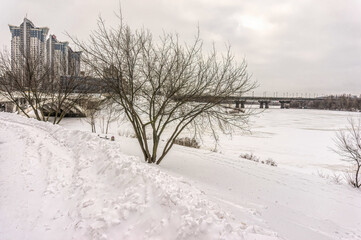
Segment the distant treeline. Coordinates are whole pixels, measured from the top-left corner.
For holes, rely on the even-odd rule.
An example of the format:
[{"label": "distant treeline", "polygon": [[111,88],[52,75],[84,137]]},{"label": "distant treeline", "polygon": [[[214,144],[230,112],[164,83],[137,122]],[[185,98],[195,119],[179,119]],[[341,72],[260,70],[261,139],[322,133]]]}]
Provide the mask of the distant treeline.
[{"label": "distant treeline", "polygon": [[294,101],[290,103],[290,108],[298,108],[319,109],[333,110],[352,111],[361,111],[361,97],[358,97],[344,94],[344,95],[331,96],[323,97],[317,100],[305,102],[299,101]]}]

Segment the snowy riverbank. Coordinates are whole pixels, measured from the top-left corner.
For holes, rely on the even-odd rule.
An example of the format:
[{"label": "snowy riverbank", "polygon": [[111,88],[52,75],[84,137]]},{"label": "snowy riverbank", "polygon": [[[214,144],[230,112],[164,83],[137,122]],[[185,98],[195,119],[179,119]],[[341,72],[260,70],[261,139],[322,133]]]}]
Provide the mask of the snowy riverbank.
[{"label": "snowy riverbank", "polygon": [[[8,239],[59,239],[228,239],[265,240],[278,239],[301,240],[361,239],[361,192],[343,184],[339,185],[313,174],[308,174],[285,167],[273,167],[253,162],[225,153],[216,153],[203,149],[194,149],[178,146],[174,148],[160,166],[151,166],[142,162],[139,158],[127,155],[139,155],[136,139],[116,136],[115,142],[100,139],[97,135],[76,130],[67,130],[62,127],[39,122],[12,114],[0,113],[0,235]],[[71,126],[65,120],[64,125],[75,128],[76,124]]]},{"label": "snowy riverbank", "polygon": [[[356,239],[361,238],[360,220],[360,192],[350,187],[344,181],[340,186],[332,179],[334,174],[339,175],[342,180],[343,171],[350,169],[350,164],[340,160],[339,156],[330,149],[334,146],[333,140],[337,131],[343,128],[348,124],[347,119],[351,117],[359,117],[361,113],[333,111],[292,109],[269,109],[251,118],[251,134],[234,134],[232,138],[221,136],[217,154],[210,151],[214,145],[210,137],[205,136],[199,150],[176,146],[166,158],[160,167],[171,174],[185,178],[204,192],[212,199],[234,214],[239,221],[273,229],[286,239],[294,240],[315,239]],[[113,123],[110,129],[110,134],[115,136],[123,152],[141,157],[140,150],[135,139],[125,137],[131,130],[121,123]],[[264,160],[271,158],[277,162],[278,167],[274,168],[239,158],[240,153],[252,153]],[[65,119],[62,125],[68,128],[89,131],[90,127],[85,121],[77,119]]]},{"label": "snowy riverbank", "polygon": [[277,239],[273,232],[236,221],[227,213],[221,210],[203,194],[184,180],[173,177],[156,167],[146,164],[135,158],[123,154],[117,143],[100,139],[96,135],[79,131],[69,130],[47,123],[42,123],[32,119],[28,119],[12,114],[0,113],[0,239],[201,239]]}]

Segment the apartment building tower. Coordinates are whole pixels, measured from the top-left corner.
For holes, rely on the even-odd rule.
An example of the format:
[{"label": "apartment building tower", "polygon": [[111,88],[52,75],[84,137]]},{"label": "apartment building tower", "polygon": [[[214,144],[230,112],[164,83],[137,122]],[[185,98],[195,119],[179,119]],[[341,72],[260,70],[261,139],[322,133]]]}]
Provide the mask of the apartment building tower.
[{"label": "apartment building tower", "polygon": [[47,62],[53,71],[53,74],[62,76],[63,75],[67,75],[68,73],[68,53],[69,43],[67,42],[62,42],[58,41],[55,35],[50,35],[47,41],[46,45],[47,57],[46,56]]},{"label": "apartment building tower", "polygon": [[46,37],[49,31],[49,27],[36,27],[29,19],[25,18],[24,19],[20,26],[9,25],[10,31],[12,36],[11,45],[11,58],[13,67],[19,67],[23,62],[25,56],[31,56],[40,60],[45,60],[45,47]]},{"label": "apartment building tower", "polygon": [[35,59],[39,60],[44,64],[48,64],[51,68],[51,73],[55,76],[60,76],[73,75],[78,76],[80,73],[80,60],[81,52],[75,52],[69,47],[69,43],[59,41],[54,34],[51,34],[47,40],[47,36],[50,28],[44,27],[36,27],[29,19],[25,18],[23,22],[20,26],[9,25],[10,31],[12,36],[11,45],[11,57],[13,70],[15,68],[23,67],[24,59],[30,56]]}]

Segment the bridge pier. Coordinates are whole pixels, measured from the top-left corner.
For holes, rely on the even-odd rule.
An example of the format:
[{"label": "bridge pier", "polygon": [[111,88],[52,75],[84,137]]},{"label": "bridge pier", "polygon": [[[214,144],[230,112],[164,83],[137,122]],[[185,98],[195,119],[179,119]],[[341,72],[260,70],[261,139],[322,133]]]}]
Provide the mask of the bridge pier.
[{"label": "bridge pier", "polygon": [[19,115],[20,111],[20,108],[19,107],[21,104],[21,100],[19,97],[17,100],[16,110],[15,110]]},{"label": "bridge pier", "polygon": [[301,102],[301,107],[302,109],[306,109],[307,107],[307,103],[304,101]]},{"label": "bridge pier", "polygon": [[245,101],[241,101],[240,104],[241,102],[241,108],[244,109],[245,107]]},{"label": "bridge pier", "polygon": [[285,102],[283,101],[279,101],[281,105],[281,109],[284,109],[285,107]]},{"label": "bridge pier", "polygon": [[265,100],[261,100],[259,101],[260,105],[260,108],[264,108],[268,109],[269,107],[269,105],[270,101]]},{"label": "bridge pier", "polygon": [[235,101],[236,107],[238,110],[239,108],[244,109],[245,107],[245,102],[247,101]]},{"label": "bridge pier", "polygon": [[4,106],[2,107],[5,112],[9,112],[12,113],[16,111],[16,105],[10,102],[6,102],[2,105]]},{"label": "bridge pier", "polygon": [[281,109],[282,109],[286,108],[286,104],[290,104],[291,101],[283,101],[285,100],[281,101],[282,100],[279,101],[281,105]]}]

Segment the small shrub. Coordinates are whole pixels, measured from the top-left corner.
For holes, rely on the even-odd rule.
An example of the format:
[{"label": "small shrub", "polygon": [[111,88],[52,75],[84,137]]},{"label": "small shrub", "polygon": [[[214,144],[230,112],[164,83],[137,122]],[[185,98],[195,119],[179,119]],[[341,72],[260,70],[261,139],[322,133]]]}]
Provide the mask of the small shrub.
[{"label": "small shrub", "polygon": [[[121,130],[118,130],[118,136],[121,136],[131,138],[137,138],[136,133],[135,135],[134,131],[128,129],[126,130],[119,129]],[[151,140],[152,138],[152,137],[149,133],[147,136],[147,140]]]},{"label": "small shrub", "polygon": [[118,130],[118,135],[121,136],[132,138],[136,138],[136,136],[134,132],[133,131],[125,130]]},{"label": "small shrub", "polygon": [[256,162],[259,162],[259,157],[256,156],[252,153],[249,154],[247,153],[243,154],[241,154],[240,157],[242,158]]},{"label": "small shrub", "polygon": [[340,174],[338,174],[334,173],[331,177],[331,179],[334,183],[339,184],[343,183],[342,182],[342,178]]},{"label": "small shrub", "polygon": [[318,176],[325,179],[328,178],[328,175],[326,174],[322,171],[319,171],[318,169],[317,174]]},{"label": "small shrub", "polygon": [[273,166],[277,166],[277,164],[273,159],[269,158],[264,162],[268,165]]},{"label": "small shrub", "polygon": [[354,179],[350,174],[351,173],[346,173],[345,176],[346,182],[353,187],[358,188],[358,185],[357,185],[355,180]]},{"label": "small shrub", "polygon": [[272,166],[277,166],[277,164],[273,159],[269,158],[266,160],[260,160],[260,158],[256,156],[252,153],[249,154],[247,153],[243,154],[241,154],[240,157],[251,161],[258,162]]},{"label": "small shrub", "polygon": [[[317,171],[318,176],[324,179],[330,180],[332,182],[336,184],[342,184],[343,180],[342,175],[335,173],[334,173],[331,175],[326,173],[322,171]],[[348,178],[346,174],[345,180],[352,185],[352,178],[350,177]]]},{"label": "small shrub", "polygon": [[176,138],[174,141],[174,143],[178,145],[190,147],[199,149],[200,147],[200,146],[196,139],[194,138],[182,137],[184,138]]}]

